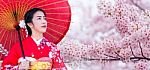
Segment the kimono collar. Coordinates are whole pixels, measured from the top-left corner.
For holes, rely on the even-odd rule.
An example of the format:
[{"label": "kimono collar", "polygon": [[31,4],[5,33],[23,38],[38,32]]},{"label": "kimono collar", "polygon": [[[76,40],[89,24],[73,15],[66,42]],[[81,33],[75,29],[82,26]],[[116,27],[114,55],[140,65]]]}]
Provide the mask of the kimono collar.
[{"label": "kimono collar", "polygon": [[33,39],[37,46],[41,46],[48,45],[46,43],[49,41],[44,37],[38,40],[34,39],[36,38],[30,37]]},{"label": "kimono collar", "polygon": [[36,38],[31,37],[37,45],[40,45],[40,41],[41,42],[43,38],[42,38],[38,40],[34,39]]}]

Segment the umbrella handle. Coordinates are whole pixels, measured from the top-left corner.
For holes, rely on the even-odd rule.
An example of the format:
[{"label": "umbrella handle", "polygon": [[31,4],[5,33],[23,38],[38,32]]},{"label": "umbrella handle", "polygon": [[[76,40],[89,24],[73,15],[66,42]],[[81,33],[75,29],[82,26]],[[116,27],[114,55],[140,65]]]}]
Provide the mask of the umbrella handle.
[{"label": "umbrella handle", "polygon": [[23,58],[25,59],[25,56],[23,47],[21,38],[20,31],[20,26],[18,25],[15,27],[18,32],[18,34],[20,46],[22,53]]}]

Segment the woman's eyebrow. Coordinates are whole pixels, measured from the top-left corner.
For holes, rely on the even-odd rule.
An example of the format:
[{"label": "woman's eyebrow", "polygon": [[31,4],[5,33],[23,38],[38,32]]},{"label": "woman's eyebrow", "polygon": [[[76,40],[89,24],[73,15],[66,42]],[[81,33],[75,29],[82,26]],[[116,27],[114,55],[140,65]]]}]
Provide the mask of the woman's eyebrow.
[{"label": "woman's eyebrow", "polygon": [[36,16],[39,17],[47,17],[45,16]]}]

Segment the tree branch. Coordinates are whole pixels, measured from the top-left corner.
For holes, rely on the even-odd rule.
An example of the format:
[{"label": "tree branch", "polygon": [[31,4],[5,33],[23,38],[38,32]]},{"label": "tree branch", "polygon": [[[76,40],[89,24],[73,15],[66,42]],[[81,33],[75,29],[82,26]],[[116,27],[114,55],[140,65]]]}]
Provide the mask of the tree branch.
[{"label": "tree branch", "polygon": [[125,59],[116,52],[114,53],[118,55],[117,56],[121,57],[119,58],[121,59]]},{"label": "tree branch", "polygon": [[145,11],[146,10],[137,4],[132,0],[130,0],[133,4],[141,10]]},{"label": "tree branch", "polygon": [[[110,61],[114,61],[123,60],[119,58],[113,59],[93,59],[85,58],[83,59],[90,60],[97,60]],[[150,61],[150,58],[138,57],[130,57],[130,60],[135,60],[135,59],[139,60],[143,59],[148,60]]]},{"label": "tree branch", "polygon": [[134,57],[136,57],[134,54],[132,47],[130,45],[131,52]]},{"label": "tree branch", "polygon": [[119,58],[117,57],[105,54],[103,55],[114,58]]},{"label": "tree branch", "polygon": [[143,51],[140,43],[139,41],[139,45],[141,52],[142,56],[145,58],[146,58],[143,53]]}]

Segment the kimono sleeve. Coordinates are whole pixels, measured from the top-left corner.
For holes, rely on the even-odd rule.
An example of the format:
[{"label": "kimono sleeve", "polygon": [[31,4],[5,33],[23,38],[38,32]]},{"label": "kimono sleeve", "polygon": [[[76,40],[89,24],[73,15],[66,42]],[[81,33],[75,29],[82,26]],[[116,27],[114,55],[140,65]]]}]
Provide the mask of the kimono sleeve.
[{"label": "kimono sleeve", "polygon": [[67,69],[63,61],[63,59],[60,55],[60,50],[58,50],[57,46],[53,44],[52,49],[52,59],[53,63],[52,70],[67,70]]},{"label": "kimono sleeve", "polygon": [[2,69],[5,70],[7,68],[4,66],[8,65],[12,67],[17,65],[18,63],[18,59],[16,50],[17,52],[18,48],[18,45],[16,43],[11,49],[8,54],[9,55],[5,57],[2,64]]}]

